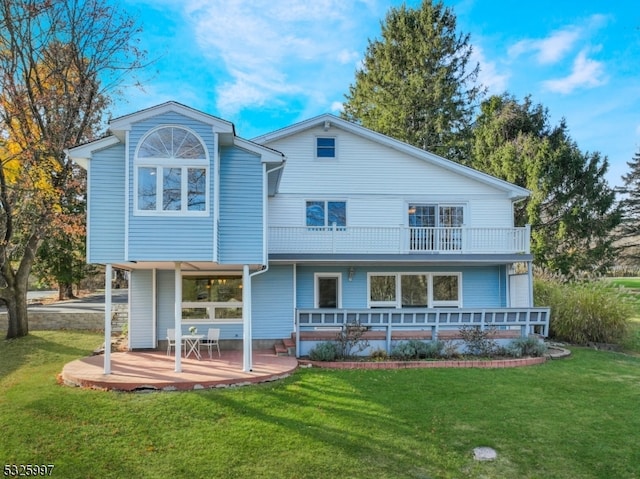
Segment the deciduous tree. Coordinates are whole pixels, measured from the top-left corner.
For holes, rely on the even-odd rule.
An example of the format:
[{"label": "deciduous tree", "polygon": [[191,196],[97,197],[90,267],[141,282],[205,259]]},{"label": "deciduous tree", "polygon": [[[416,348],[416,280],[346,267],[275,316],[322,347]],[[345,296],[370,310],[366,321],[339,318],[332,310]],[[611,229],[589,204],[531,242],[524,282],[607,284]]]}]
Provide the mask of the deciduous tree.
[{"label": "deciduous tree", "polygon": [[8,308],[8,339],[28,334],[26,299],[29,275],[39,246],[56,225],[56,216],[63,213],[64,196],[73,178],[73,167],[64,154],[65,148],[90,140],[100,128],[102,117],[109,103],[109,93],[119,86],[126,74],[139,67],[143,56],[136,46],[139,29],[131,19],[117,10],[114,3],[103,0],[0,0],[0,205],[0,298]]}]

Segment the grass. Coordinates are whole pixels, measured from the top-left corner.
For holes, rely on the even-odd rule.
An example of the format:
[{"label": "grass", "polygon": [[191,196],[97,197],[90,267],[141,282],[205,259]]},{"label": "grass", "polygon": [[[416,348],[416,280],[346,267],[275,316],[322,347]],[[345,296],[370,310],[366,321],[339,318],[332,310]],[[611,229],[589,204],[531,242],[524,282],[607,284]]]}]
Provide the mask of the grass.
[{"label": "grass", "polygon": [[[303,369],[285,380],[265,385],[199,392],[130,394],[78,389],[57,385],[56,376],[67,361],[89,354],[101,340],[97,333],[63,332],[36,332],[20,340],[0,341],[0,464],[55,464],[52,477],[76,478],[167,477],[265,478],[567,478],[640,478],[640,357],[576,348],[572,357],[529,368],[490,370],[473,369],[372,371]],[[497,461],[478,463],[472,459],[472,449],[479,446],[491,446],[499,452]]]}]

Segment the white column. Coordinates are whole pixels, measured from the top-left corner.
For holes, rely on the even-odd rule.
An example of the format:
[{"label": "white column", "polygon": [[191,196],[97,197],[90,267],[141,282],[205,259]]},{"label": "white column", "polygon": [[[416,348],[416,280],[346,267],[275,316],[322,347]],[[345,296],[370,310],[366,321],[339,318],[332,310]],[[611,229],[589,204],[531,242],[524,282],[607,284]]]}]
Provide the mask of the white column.
[{"label": "white column", "polygon": [[104,374],[107,375],[111,374],[111,320],[112,298],[112,264],[106,264],[105,267],[105,336],[104,359]]},{"label": "white column", "polygon": [[248,372],[252,370],[252,345],[251,322],[251,311],[252,307],[251,302],[251,279],[248,265],[243,265],[243,291],[242,295],[243,303],[243,310],[242,314],[243,318],[243,371]]},{"label": "white column", "polygon": [[181,266],[181,262],[175,262],[175,276],[174,287],[175,291],[174,296],[174,317],[175,339],[175,372],[182,372],[181,365],[181,356],[182,352],[181,348],[182,340],[181,342],[182,330],[182,309],[181,305],[182,299],[182,289]]},{"label": "white column", "polygon": [[533,281],[533,262],[529,261],[527,265],[528,272],[529,294],[529,307],[534,307]]}]

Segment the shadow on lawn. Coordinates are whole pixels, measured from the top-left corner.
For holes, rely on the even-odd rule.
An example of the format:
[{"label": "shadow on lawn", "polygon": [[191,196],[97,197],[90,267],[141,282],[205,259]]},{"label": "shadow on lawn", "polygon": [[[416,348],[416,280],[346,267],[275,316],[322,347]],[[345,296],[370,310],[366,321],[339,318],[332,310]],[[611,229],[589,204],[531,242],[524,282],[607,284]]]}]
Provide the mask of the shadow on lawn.
[{"label": "shadow on lawn", "polygon": [[[396,477],[400,470],[403,476],[412,470],[411,477],[430,477],[426,465],[433,471],[450,467],[453,463],[461,467],[467,462],[465,458],[453,451],[443,450],[437,439],[430,437],[426,431],[420,431],[403,416],[399,417],[386,399],[378,401],[356,385],[328,372],[321,383],[311,383],[301,378],[304,372],[299,372],[293,377],[287,379],[285,388],[266,389],[262,392],[264,401],[257,404],[247,402],[242,396],[221,394],[202,396],[222,407],[227,408],[239,417],[247,417],[281,430],[278,436],[288,438],[288,445],[295,441],[295,436],[301,436],[301,449],[316,442],[317,449],[312,456],[318,458],[317,468],[327,467],[327,457],[334,457],[332,467],[338,468],[337,473],[346,475],[367,470],[380,477]],[[283,467],[282,475],[293,474],[303,466],[315,469],[307,452],[299,456],[290,455]],[[261,448],[260,443],[248,447]],[[313,375],[323,375],[316,370]],[[382,374],[378,371],[372,374]]]},{"label": "shadow on lawn", "polygon": [[4,339],[0,341],[0,380],[28,363],[33,364],[40,354],[50,362],[51,357],[60,357],[63,362],[74,358],[86,356],[91,353],[91,349],[77,347],[78,343],[89,344],[95,336],[95,332],[69,331],[62,335],[58,332],[40,331],[35,331],[24,337],[8,340]]}]

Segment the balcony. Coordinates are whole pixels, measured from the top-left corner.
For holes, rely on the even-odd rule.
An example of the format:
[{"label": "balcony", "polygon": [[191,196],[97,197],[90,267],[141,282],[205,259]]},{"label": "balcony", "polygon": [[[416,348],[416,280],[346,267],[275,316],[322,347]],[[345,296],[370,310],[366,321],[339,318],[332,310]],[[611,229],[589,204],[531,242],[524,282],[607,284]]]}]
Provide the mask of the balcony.
[{"label": "balcony", "polygon": [[334,227],[269,227],[269,253],[274,254],[299,253],[332,254],[416,254],[434,253],[457,254],[530,254],[530,227],[496,228],[441,227],[437,228],[414,227]]}]

